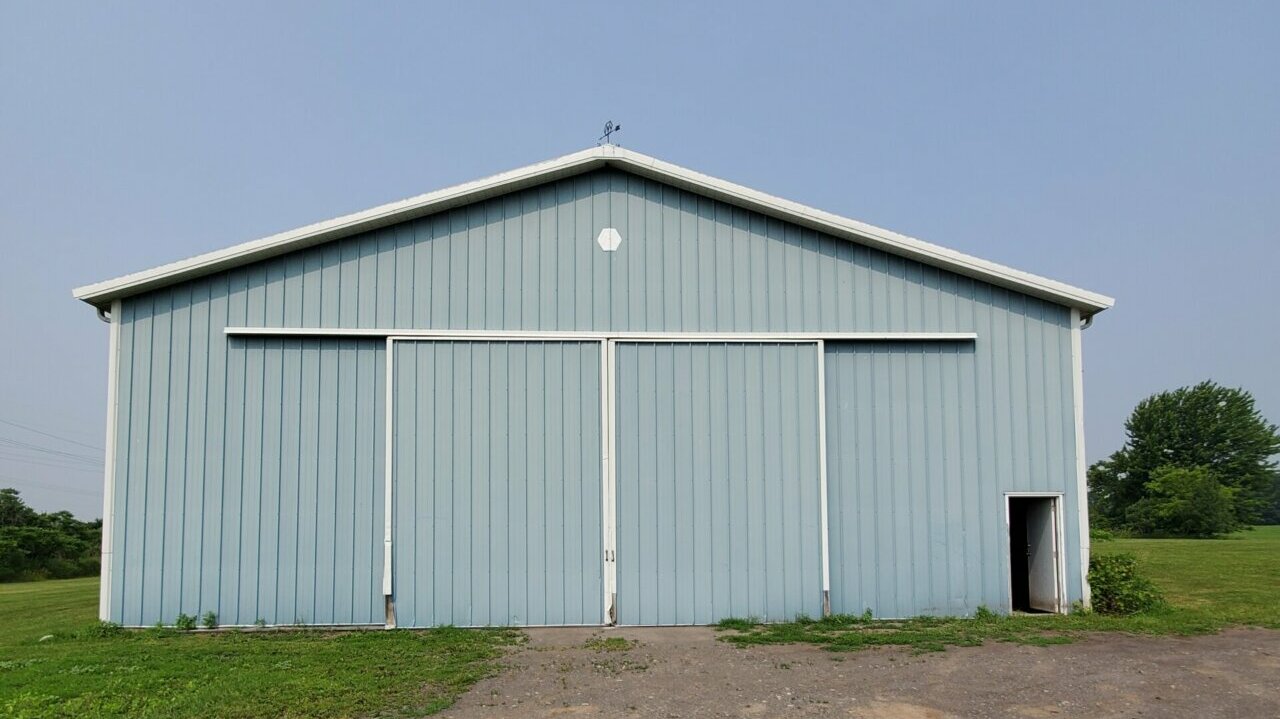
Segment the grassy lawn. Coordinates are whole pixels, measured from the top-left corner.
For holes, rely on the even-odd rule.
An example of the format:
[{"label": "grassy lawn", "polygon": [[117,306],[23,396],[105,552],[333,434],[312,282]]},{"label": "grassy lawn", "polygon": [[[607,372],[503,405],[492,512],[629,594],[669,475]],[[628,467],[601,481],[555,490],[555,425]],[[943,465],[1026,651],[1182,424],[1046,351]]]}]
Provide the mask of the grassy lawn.
[{"label": "grassy lawn", "polygon": [[268,717],[423,716],[450,706],[457,696],[494,669],[503,646],[520,640],[517,631],[469,630],[321,632],[311,631],[188,633],[161,630],[102,632],[96,628],[98,582],[95,578],[0,585],[0,717]]},{"label": "grassy lawn", "polygon": [[1217,540],[1163,539],[1118,539],[1101,543],[1094,549],[1098,552],[1126,552],[1135,555],[1148,576],[1157,584],[1180,616],[1197,616],[1222,624],[1241,624],[1280,628],[1280,526],[1265,526]]},{"label": "grassy lawn", "polygon": [[1158,539],[1118,539],[1095,544],[1094,553],[1132,552],[1138,559],[1141,570],[1163,591],[1168,607],[1128,618],[1079,613],[1067,616],[1000,616],[982,611],[974,618],[918,618],[905,621],[876,621],[866,617],[845,616],[763,625],[739,618],[721,622],[725,640],[739,645],[802,642],[819,644],[836,651],[886,645],[908,646],[920,651],[938,651],[949,645],[972,646],[990,640],[1038,644],[1065,643],[1088,631],[1120,631],[1156,634],[1190,634],[1212,632],[1234,624],[1280,628],[1280,526],[1268,526],[1216,540]]},{"label": "grassy lawn", "polygon": [[[493,671],[504,646],[520,641],[520,633],[500,630],[230,632],[185,634],[171,630],[103,631],[96,625],[97,579],[0,584],[0,717],[266,717],[424,716],[443,709],[476,681]],[[1220,540],[1116,540],[1097,544],[1096,553],[1132,552],[1169,601],[1166,609],[1130,617],[1092,615],[1003,617],[988,613],[967,619],[920,618],[895,623],[848,616],[760,626],[745,620],[725,620],[723,639],[740,644],[811,642],[839,651],[879,645],[906,645],[922,652],[995,640],[1038,644],[1065,643],[1090,630],[1160,634],[1212,632],[1233,624],[1280,628],[1280,527],[1265,527]]]}]

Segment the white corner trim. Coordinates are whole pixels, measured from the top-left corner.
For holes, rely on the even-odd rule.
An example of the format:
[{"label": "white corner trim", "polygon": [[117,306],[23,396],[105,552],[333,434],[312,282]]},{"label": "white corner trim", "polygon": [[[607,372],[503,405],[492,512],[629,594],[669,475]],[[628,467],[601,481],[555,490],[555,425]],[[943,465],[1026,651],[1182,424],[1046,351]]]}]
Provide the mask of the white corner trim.
[{"label": "white corner trim", "polygon": [[1091,589],[1088,579],[1091,544],[1089,532],[1089,517],[1086,456],[1085,451],[1083,378],[1081,314],[1079,310],[1073,309],[1071,313],[1071,351],[1073,386],[1073,401],[1076,471],[1076,497],[1080,545],[1080,573],[1082,606],[1087,609],[1091,607]]},{"label": "white corner trim", "polygon": [[229,336],[316,337],[353,337],[411,339],[469,339],[492,340],[580,341],[673,342],[760,342],[873,341],[934,342],[967,342],[977,340],[976,332],[697,332],[619,332],[597,331],[479,330],[361,328],[226,327],[223,333]]},{"label": "white corner trim", "polygon": [[719,200],[1004,287],[1080,309],[1089,315],[1113,306],[1112,298],[863,223],[792,202],[615,146],[600,146],[485,178],[406,199],[128,275],[76,288],[72,296],[98,306],[120,297],[251,262],[535,185],[579,174],[608,165],[616,165],[637,174]]},{"label": "white corner trim", "polygon": [[118,358],[121,328],[122,300],[114,300],[111,305],[108,358],[104,471],[104,488],[100,564],[100,575],[99,620],[110,621],[112,582],[111,562],[112,558],[114,519],[115,452],[117,430],[117,418],[119,362]]}]

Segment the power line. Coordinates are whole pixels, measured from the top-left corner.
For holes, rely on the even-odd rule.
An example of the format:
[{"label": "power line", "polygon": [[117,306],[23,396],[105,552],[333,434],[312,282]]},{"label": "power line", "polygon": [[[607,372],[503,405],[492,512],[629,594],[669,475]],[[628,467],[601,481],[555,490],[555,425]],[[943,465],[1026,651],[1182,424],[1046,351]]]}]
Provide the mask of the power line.
[{"label": "power line", "polygon": [[16,461],[54,467],[88,471],[101,471],[104,466],[76,462],[60,461],[56,458],[11,453],[0,449],[0,462],[7,461]]},{"label": "power line", "polygon": [[85,463],[60,461],[56,458],[18,454],[4,451],[0,448],[0,464],[10,461],[68,470],[102,472],[104,466]]},{"label": "power line", "polygon": [[16,427],[38,434],[55,439],[98,451],[105,451],[102,447],[95,446],[81,442],[65,437],[47,432],[22,424],[8,420],[0,419],[0,424],[4,424]]},{"label": "power line", "polygon": [[11,482],[21,485],[31,485],[31,488],[47,489],[91,496],[99,495],[100,493],[95,491],[78,488],[69,487],[64,485],[41,483],[35,483],[31,480],[26,480],[4,475],[0,475],[0,481]]},{"label": "power line", "polygon": [[52,455],[57,457],[99,464],[103,461],[102,457],[85,455],[71,452],[67,452],[9,438],[4,437],[0,437],[0,446],[6,446],[27,451],[33,451]]},{"label": "power line", "polygon": [[100,467],[96,468],[85,465],[76,466],[65,464],[58,464],[42,461],[38,459],[27,458],[18,456],[6,456],[0,453],[0,461],[16,462],[38,466],[75,471],[99,474],[104,470]]},{"label": "power line", "polygon": [[67,457],[55,454],[41,453],[26,448],[10,446],[4,443],[0,443],[0,453],[10,456],[35,459],[79,466],[93,466],[98,467],[103,465],[103,461],[84,458]]}]

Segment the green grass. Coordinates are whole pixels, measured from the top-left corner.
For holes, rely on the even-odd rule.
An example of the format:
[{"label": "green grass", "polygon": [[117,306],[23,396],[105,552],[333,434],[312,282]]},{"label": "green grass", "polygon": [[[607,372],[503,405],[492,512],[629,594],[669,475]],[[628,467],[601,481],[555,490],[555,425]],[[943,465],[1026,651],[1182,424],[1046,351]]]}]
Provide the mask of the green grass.
[{"label": "green grass", "polygon": [[1098,552],[1127,552],[1136,556],[1142,569],[1159,587],[1180,616],[1193,616],[1223,625],[1236,624],[1280,628],[1280,526],[1264,526],[1217,540],[1177,539],[1118,539],[1101,543],[1094,548]]},{"label": "green grass", "polygon": [[[721,619],[716,625],[717,628],[723,630],[733,630],[746,631],[751,629],[759,624],[759,619],[755,617],[740,618],[734,617]],[[797,623],[804,623],[803,619],[797,618]]]},{"label": "green grass", "polygon": [[1161,589],[1169,606],[1152,612],[1124,617],[1077,613],[1066,616],[1001,616],[981,610],[974,618],[943,618],[923,617],[900,621],[876,621],[867,616],[840,615],[816,620],[801,617],[792,622],[765,625],[749,619],[725,619],[720,622],[724,640],[738,644],[815,643],[837,652],[877,646],[905,646],[917,651],[939,651],[948,646],[975,646],[989,640],[1041,645],[1070,642],[1085,632],[1114,631],[1148,634],[1193,634],[1213,632],[1237,624],[1280,629],[1280,526],[1260,527],[1219,540],[1165,539],[1118,539],[1097,544],[1092,551],[1099,553],[1129,552],[1137,556],[1141,570]]},{"label": "green grass", "polygon": [[423,716],[444,709],[479,679],[494,671],[504,646],[521,640],[519,632],[499,630],[363,631],[341,632],[305,631],[189,633],[172,630],[103,631],[96,625],[97,579],[80,579],[0,585],[0,717],[271,717]]},{"label": "green grass", "polygon": [[634,640],[630,640],[622,637],[592,637],[584,643],[585,648],[603,652],[610,652],[627,651],[638,645],[638,641]]},{"label": "green grass", "polygon": [[[185,633],[172,630],[101,631],[95,623],[98,582],[95,578],[0,585],[0,717],[266,717],[423,716],[447,707],[474,682],[492,672],[504,646],[520,641],[520,633],[500,630],[468,630],[324,632],[316,631]],[[741,644],[811,642],[839,651],[894,644],[925,652],[998,640],[1044,645],[1068,642],[1088,631],[1113,631],[1155,634],[1212,632],[1233,624],[1280,628],[1280,527],[1262,527],[1221,540],[1121,539],[1096,544],[1096,553],[1129,552],[1137,556],[1142,569],[1165,592],[1168,608],[1127,618],[1092,615],[1004,617],[985,612],[974,618],[920,618],[897,622],[876,621],[867,616],[841,616],[765,625],[750,619],[726,619],[719,624],[725,640]],[[590,645],[602,652],[623,650],[625,639],[612,637]]]}]

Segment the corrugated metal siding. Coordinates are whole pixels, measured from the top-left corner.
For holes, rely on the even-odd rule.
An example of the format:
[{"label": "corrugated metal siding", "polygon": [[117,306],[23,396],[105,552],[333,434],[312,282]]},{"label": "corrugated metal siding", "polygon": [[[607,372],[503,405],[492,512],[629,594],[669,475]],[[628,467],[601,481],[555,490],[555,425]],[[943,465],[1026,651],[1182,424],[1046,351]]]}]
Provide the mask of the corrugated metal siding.
[{"label": "corrugated metal siding", "polygon": [[[252,318],[254,326],[649,331],[943,331],[972,329],[946,311],[952,301],[972,301],[978,282],[614,170],[602,170],[297,252],[234,271],[233,285],[268,294],[270,311]],[[603,227],[617,227],[624,241],[616,252],[603,253],[594,241]]]},{"label": "corrugated metal siding", "polygon": [[616,389],[618,622],[624,624],[709,624],[727,617],[756,617],[766,620],[790,620],[800,613],[818,617],[822,610],[820,476],[818,429],[818,356],[815,344],[644,344],[617,345]]},{"label": "corrugated metal siding", "polygon": [[603,624],[602,472],[600,343],[462,342],[412,342],[395,344],[394,495],[393,588],[398,626]]},{"label": "corrugated metal siding", "polygon": [[[130,625],[171,624],[181,611],[194,616],[213,610],[222,624],[355,624],[382,623],[380,543],[382,531],[382,444],[383,348],[380,342],[349,340],[250,339],[224,344],[220,332],[211,335],[210,315],[244,307],[223,297],[195,304],[185,296],[171,304],[127,303],[121,329],[121,379],[117,421],[121,440],[116,456],[115,535],[111,561],[114,574],[111,620]],[[207,351],[213,341],[221,351]]]},{"label": "corrugated metal siding", "polygon": [[[969,614],[984,604],[993,609],[1009,610],[1008,547],[1004,492],[1065,492],[1065,517],[1075,518],[1072,397],[1069,331],[1047,315],[1031,314],[1021,305],[975,317],[980,338],[972,345],[938,344],[826,343],[829,512],[833,612],[859,613],[868,608],[881,618],[928,614]],[[1080,599],[1078,522],[1065,523],[1068,598]]]},{"label": "corrugated metal siding", "polygon": [[[207,603],[211,586],[226,621],[256,619],[236,607],[281,590],[247,586],[251,562],[260,584],[271,583],[240,524],[241,483],[256,491],[271,462],[252,432],[276,416],[244,415],[243,394],[286,397],[290,384],[262,375],[272,353],[251,358],[243,340],[228,341],[222,331],[226,326],[672,331],[976,331],[971,364],[945,391],[966,394],[975,431],[992,440],[975,443],[973,487],[983,486],[981,524],[954,531],[991,533],[961,571],[985,576],[1007,562],[992,538],[1004,523],[987,509],[1003,501],[996,493],[1034,486],[1067,493],[1068,585],[1075,600],[1080,593],[1074,476],[1059,471],[1073,462],[1074,439],[1050,429],[1071,420],[1069,361],[1068,310],[611,169],[552,183],[124,300],[118,383],[117,490],[112,617],[145,624]],[[336,385],[326,384],[321,404],[307,404],[297,419],[304,440],[340,417]],[[1002,605],[1007,594],[989,577],[962,602],[931,597],[910,608],[912,614],[944,606]],[[298,473],[314,482],[327,481],[314,454],[331,450],[322,443],[300,449]],[[624,240],[616,253],[601,252],[594,239],[606,225],[618,228]],[[1064,402],[1039,402],[1031,383],[1064,393]],[[346,540],[317,535],[322,556]],[[242,513],[251,527],[264,520],[255,503]],[[359,344],[358,357],[383,351],[374,342]],[[300,516],[298,532],[316,532],[311,517]],[[349,370],[326,367],[326,383]],[[168,588],[176,571],[181,575],[180,593]],[[1024,405],[1020,418],[1001,408]],[[319,579],[348,570],[324,568]],[[236,508],[235,522],[220,508]]]}]

